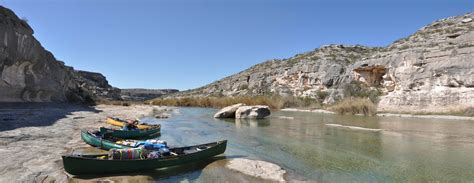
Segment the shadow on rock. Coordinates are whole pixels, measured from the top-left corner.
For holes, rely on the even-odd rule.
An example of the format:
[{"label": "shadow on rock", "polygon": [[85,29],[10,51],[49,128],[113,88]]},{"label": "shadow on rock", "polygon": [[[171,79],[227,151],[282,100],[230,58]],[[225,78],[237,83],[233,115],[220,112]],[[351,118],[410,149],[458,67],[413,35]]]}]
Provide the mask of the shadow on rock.
[{"label": "shadow on rock", "polygon": [[25,127],[35,127],[48,126],[54,124],[58,120],[66,117],[66,116],[78,111],[84,111],[98,113],[103,112],[92,107],[83,105],[76,104],[60,103],[0,103],[0,131],[14,130],[15,129]]}]

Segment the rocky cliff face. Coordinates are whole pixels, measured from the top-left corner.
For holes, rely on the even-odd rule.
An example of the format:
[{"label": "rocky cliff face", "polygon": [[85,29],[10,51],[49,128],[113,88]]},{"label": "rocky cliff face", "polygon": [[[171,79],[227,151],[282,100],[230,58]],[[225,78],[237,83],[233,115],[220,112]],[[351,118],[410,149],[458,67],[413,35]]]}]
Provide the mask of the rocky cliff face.
[{"label": "rocky cliff face", "polygon": [[438,111],[448,110],[450,106],[474,106],[474,14],[470,13],[465,15],[439,20],[419,30],[414,34],[406,38],[401,39],[386,47],[380,48],[375,48],[360,46],[335,45],[323,46],[319,49],[282,60],[271,60],[254,66],[246,70],[197,89],[182,92],[177,96],[226,96],[271,94],[290,95],[304,97],[316,97],[322,91],[329,94],[324,102],[331,103],[336,99],[344,97],[343,87],[353,81],[358,81],[363,83],[368,87],[382,91],[383,95],[379,103],[379,110],[396,111],[404,110],[411,111],[415,110]]},{"label": "rocky cliff face", "polygon": [[52,102],[75,101],[83,102],[101,96],[95,94],[93,89],[88,86],[97,85],[86,81],[88,77],[82,77],[81,72],[75,72],[73,68],[66,66],[63,62],[56,60],[52,53],[44,49],[38,41],[34,38],[32,28],[28,25],[26,21],[20,19],[9,9],[0,6],[0,102]]},{"label": "rocky cliff face", "polygon": [[120,94],[121,90],[117,88],[111,86],[108,82],[105,76],[100,73],[91,72],[85,71],[75,71],[75,80],[78,84],[81,89],[87,91],[97,98],[112,100],[120,100],[121,98]]}]

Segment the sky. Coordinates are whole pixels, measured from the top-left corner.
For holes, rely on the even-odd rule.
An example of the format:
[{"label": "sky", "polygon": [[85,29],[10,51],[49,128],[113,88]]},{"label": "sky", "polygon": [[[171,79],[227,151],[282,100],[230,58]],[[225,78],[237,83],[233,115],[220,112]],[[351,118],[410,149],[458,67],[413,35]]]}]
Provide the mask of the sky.
[{"label": "sky", "polygon": [[369,46],[386,46],[398,39],[409,35],[424,26],[438,19],[459,15],[474,11],[474,0],[318,0],[191,0],[58,0],[0,0],[1,5],[11,9],[20,17],[25,18],[35,31],[34,35],[46,49],[52,52],[56,58],[77,69],[98,72],[105,75],[111,85],[121,88],[173,88],[182,90],[196,88],[241,71],[266,60],[287,58],[329,44],[359,44]]}]

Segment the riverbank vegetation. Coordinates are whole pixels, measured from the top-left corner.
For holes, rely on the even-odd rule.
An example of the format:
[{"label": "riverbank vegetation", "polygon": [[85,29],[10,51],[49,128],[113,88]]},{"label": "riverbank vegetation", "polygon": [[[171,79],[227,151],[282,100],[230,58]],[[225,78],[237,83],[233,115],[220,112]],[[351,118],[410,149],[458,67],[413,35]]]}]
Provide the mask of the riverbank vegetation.
[{"label": "riverbank vegetation", "polygon": [[329,107],[328,109],[337,113],[342,114],[352,114],[352,115],[356,114],[371,115],[375,115],[377,111],[377,108],[375,104],[368,98],[346,98]]},{"label": "riverbank vegetation", "polygon": [[323,101],[330,95],[325,91],[317,91],[315,98],[305,97],[286,96],[274,95],[248,96],[243,96],[227,97],[223,96],[203,97],[164,98],[151,100],[148,104],[167,106],[201,107],[221,108],[239,103],[243,103],[247,105],[266,105],[275,110],[286,108],[325,109],[333,111],[342,114],[354,114],[375,115],[377,109],[376,105],[382,92],[376,89],[370,88],[359,82],[352,82],[347,84],[343,87],[342,94],[346,97],[342,100],[340,96],[335,98],[337,102],[333,104],[323,104]]},{"label": "riverbank vegetation", "polygon": [[239,103],[243,103],[249,105],[268,105],[271,109],[276,110],[284,108],[299,108],[322,109],[327,109],[342,114],[353,114],[376,115],[376,105],[368,98],[355,97],[347,98],[330,105],[324,105],[321,100],[305,97],[306,98],[298,97],[266,96],[257,96],[253,97],[249,96],[238,96],[234,97],[197,97],[179,98],[157,99],[148,102],[153,105],[172,106],[197,107],[205,107],[220,108]]},{"label": "riverbank vegetation", "polygon": [[243,103],[247,105],[266,105],[273,109],[279,109],[291,107],[317,108],[321,108],[321,102],[316,99],[314,99],[307,97],[292,97],[294,96],[284,97],[275,95],[273,96],[247,96],[225,97],[193,97],[177,98],[155,99],[150,101],[149,103],[154,105],[173,106],[196,107],[205,107],[220,108],[239,103]]}]

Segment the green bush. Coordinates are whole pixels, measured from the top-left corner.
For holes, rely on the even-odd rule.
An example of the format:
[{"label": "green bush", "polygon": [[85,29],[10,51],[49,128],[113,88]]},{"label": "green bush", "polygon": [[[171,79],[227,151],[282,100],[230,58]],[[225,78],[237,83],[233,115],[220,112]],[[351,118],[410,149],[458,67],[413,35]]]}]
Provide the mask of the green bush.
[{"label": "green bush", "polygon": [[316,92],[316,95],[319,102],[322,103],[329,94],[325,91],[322,91],[320,90]]},{"label": "green bush", "polygon": [[239,90],[244,90],[248,89],[248,85],[246,84],[241,85],[239,86]]},{"label": "green bush", "polygon": [[348,97],[369,98],[373,103],[377,103],[379,99],[379,97],[382,93],[378,90],[376,89],[372,89],[366,86],[362,83],[357,81],[354,81],[350,83],[345,85],[343,90],[344,92],[344,96],[347,97]]}]

